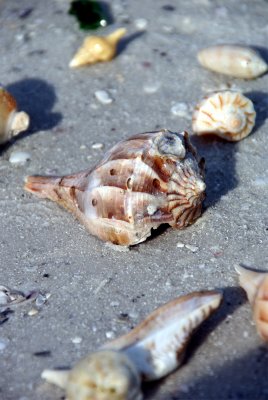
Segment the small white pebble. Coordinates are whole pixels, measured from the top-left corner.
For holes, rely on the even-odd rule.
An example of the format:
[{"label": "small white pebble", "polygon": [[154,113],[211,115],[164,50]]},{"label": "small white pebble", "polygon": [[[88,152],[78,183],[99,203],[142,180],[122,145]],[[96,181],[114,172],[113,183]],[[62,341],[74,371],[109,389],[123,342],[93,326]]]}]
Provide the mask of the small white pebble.
[{"label": "small white pebble", "polygon": [[33,308],[34,309],[32,309],[28,312],[28,316],[34,316],[38,314],[38,310]]},{"label": "small white pebble", "polygon": [[109,331],[105,333],[107,339],[111,339],[114,338],[115,334],[114,336],[114,332],[110,331]]},{"label": "small white pebble", "polygon": [[135,20],[134,19],[134,24],[137,29],[140,30],[145,30],[147,28],[148,22],[145,18],[139,18]]},{"label": "small white pebble", "polygon": [[150,94],[156,93],[159,89],[161,85],[160,82],[155,82],[153,83],[149,83],[144,85],[143,88],[143,89],[145,93]]},{"label": "small white pebble", "polygon": [[179,248],[183,248],[185,245],[184,243],[180,242],[179,242],[175,245]]},{"label": "small white pebble", "polygon": [[171,113],[176,116],[187,118],[191,117],[190,116],[189,109],[187,104],[182,102],[177,102],[179,103],[175,103],[171,108]]},{"label": "small white pebble", "polygon": [[86,146],[85,145],[81,145],[80,148],[81,150],[85,150],[86,148]]},{"label": "small white pebble", "polygon": [[245,332],[244,330],[243,335],[244,338],[248,338],[249,336],[249,334],[246,330]]},{"label": "small white pebble", "polygon": [[30,153],[21,151],[14,151],[10,154],[9,161],[10,163],[15,164],[24,164],[31,159],[31,157]]},{"label": "small white pebble", "polygon": [[80,337],[75,337],[71,339],[71,342],[74,344],[80,344],[82,342],[82,338]]},{"label": "small white pebble", "polygon": [[92,144],[91,148],[94,149],[95,149],[99,150],[104,148],[104,144],[102,143],[95,143],[93,144]]},{"label": "small white pebble", "polygon": [[196,246],[194,246],[192,245],[186,244],[185,247],[189,250],[194,253],[198,251],[200,249]]},{"label": "small white pebble", "polygon": [[107,91],[103,90],[99,90],[95,92],[95,96],[100,103],[107,105],[112,103],[113,101],[113,99]]}]

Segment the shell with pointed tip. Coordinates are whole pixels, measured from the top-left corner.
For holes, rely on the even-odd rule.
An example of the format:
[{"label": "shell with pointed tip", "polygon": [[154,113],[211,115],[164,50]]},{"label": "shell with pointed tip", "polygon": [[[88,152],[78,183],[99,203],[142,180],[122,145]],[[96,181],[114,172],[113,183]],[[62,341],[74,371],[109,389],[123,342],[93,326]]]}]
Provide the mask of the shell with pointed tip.
[{"label": "shell with pointed tip", "polygon": [[250,99],[238,92],[226,91],[222,91],[206,96],[196,107],[192,119],[192,125],[193,131],[199,135],[214,134],[229,141],[238,141],[249,135],[253,128],[255,123],[255,119],[256,115],[253,104]]},{"label": "shell with pointed tip", "polygon": [[112,33],[105,37],[94,36],[90,36],[85,39],[81,47],[70,62],[69,67],[73,68],[95,63],[109,61],[115,57],[118,43],[121,38],[126,34],[126,29],[120,28]]},{"label": "shell with pointed tip", "polygon": [[0,87],[0,145],[10,140],[14,136],[18,135],[21,132],[27,130],[29,123],[29,116],[24,112],[17,112],[17,104],[15,98],[7,91],[4,88]]},{"label": "shell with pointed tip", "polygon": [[175,370],[181,363],[186,345],[195,329],[219,307],[222,297],[220,293],[212,291],[198,292],[177,298],[157,309],[151,314],[139,325],[128,334],[107,344],[100,350],[88,356],[79,362],[70,372],[46,370],[41,374],[44,379],[61,387],[66,390],[68,400],[142,400],[140,385],[142,380],[154,380],[159,379]]},{"label": "shell with pointed tip", "polygon": [[249,47],[228,44],[230,45],[219,45],[208,47],[198,52],[198,62],[204,67],[213,71],[235,77],[247,79],[253,79],[263,74],[267,71],[268,67],[267,63],[263,60],[258,52]]},{"label": "shell with pointed tip", "polygon": [[239,282],[241,287],[246,291],[248,299],[252,307],[253,311],[253,316],[256,326],[258,332],[262,339],[268,342],[268,272],[258,272],[249,270],[241,266],[235,268],[239,274]]},{"label": "shell with pointed tip", "polygon": [[205,186],[202,165],[197,160],[196,154],[189,141],[187,133],[173,133],[166,130],[139,134],[117,144],[108,152],[100,164],[94,168],[73,175],[62,177],[49,177],[31,176],[27,178],[25,189],[42,198],[48,198],[57,202],[74,213],[81,222],[85,224],[89,231],[103,240],[122,245],[134,245],[143,241],[151,234],[151,230],[165,223],[177,228],[182,228],[188,225],[200,216],[204,197]]}]

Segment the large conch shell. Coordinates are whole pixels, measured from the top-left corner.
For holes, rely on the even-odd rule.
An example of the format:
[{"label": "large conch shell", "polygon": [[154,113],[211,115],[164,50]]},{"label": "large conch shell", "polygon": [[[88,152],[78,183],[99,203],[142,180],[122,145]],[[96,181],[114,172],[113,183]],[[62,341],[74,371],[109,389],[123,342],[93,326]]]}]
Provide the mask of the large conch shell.
[{"label": "large conch shell", "polygon": [[134,245],[143,241],[151,234],[151,229],[155,229],[164,222],[174,227],[182,228],[188,225],[200,216],[204,197],[205,186],[202,166],[198,163],[195,152],[189,141],[186,133],[173,133],[166,130],[139,134],[117,144],[108,152],[100,164],[94,168],[68,176],[60,177],[29,176],[26,181],[25,189],[42,198],[48,198],[58,203],[74,213],[79,220],[84,224],[91,233],[106,241],[121,245]]},{"label": "large conch shell", "polygon": [[268,342],[268,272],[259,272],[250,270],[241,266],[236,266],[236,270],[239,274],[239,283],[242,288],[246,291],[248,299],[252,307],[253,311],[253,318],[255,322],[257,330],[259,334],[264,340]]},{"label": "large conch shell", "polygon": [[17,112],[17,104],[15,98],[6,90],[2,87],[0,87],[0,145],[8,141],[13,137],[17,135],[21,132],[26,130],[29,126],[29,116],[24,112]]},{"label": "large conch shell", "polygon": [[69,65],[71,68],[83,66],[89,64],[93,64],[98,62],[102,62],[109,61],[115,57],[117,49],[117,45],[119,41],[126,33],[126,28],[120,28],[112,33],[105,37],[94,36],[90,36],[85,39],[82,46],[77,52],[71,61]]},{"label": "large conch shell", "polygon": [[157,309],[151,314],[139,325],[127,334],[106,344],[98,351],[89,355],[80,361],[69,371],[45,370],[41,376],[48,381],[57,385],[66,390],[67,400],[142,400],[142,394],[140,386],[142,380],[157,380],[172,372],[182,363],[184,354],[187,344],[195,329],[219,307],[222,297],[220,293],[213,291],[197,292],[177,298]]},{"label": "large conch shell", "polygon": [[217,45],[206,48],[198,52],[198,62],[204,67],[213,71],[235,77],[247,79],[253,79],[263,74],[267,71],[268,67],[267,63],[265,62],[257,51],[247,46],[242,46],[231,44],[227,44],[225,45]]},{"label": "large conch shell", "polygon": [[253,104],[250,99],[249,99],[240,92],[228,91],[221,91],[205,97],[195,108],[192,119],[192,127],[194,132],[198,135],[214,134],[229,141],[238,141],[248,136],[254,127],[256,114]]}]

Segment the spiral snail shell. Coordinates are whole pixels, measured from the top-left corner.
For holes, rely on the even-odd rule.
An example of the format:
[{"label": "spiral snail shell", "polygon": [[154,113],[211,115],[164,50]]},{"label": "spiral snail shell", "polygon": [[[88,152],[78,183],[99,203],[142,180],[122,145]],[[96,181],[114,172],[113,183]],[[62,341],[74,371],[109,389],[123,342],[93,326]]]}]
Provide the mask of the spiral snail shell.
[{"label": "spiral snail shell", "polygon": [[205,97],[195,108],[192,119],[192,125],[193,131],[199,135],[214,134],[229,141],[238,141],[249,135],[253,128],[254,127],[256,114],[253,104],[250,99],[249,99],[240,92],[228,91],[221,91]]},{"label": "spiral snail shell", "polygon": [[258,333],[262,338],[264,340],[268,342],[268,272],[261,272],[253,271],[241,266],[236,266],[236,270],[239,275],[239,283],[242,288],[246,291],[248,299],[252,307],[253,311],[253,318],[255,322]]},{"label": "spiral snail shell", "polygon": [[200,216],[205,187],[202,162],[198,163],[196,153],[189,141],[187,133],[173,133],[166,130],[136,135],[118,143],[105,155],[103,160],[94,168],[71,175],[62,177],[29,176],[26,181],[25,189],[42,198],[48,198],[58,203],[74,213],[90,232],[103,240],[122,245],[134,245],[143,241],[151,234],[151,229],[155,229],[163,223],[168,223],[171,227],[182,228],[188,225]]},{"label": "spiral snail shell", "polygon": [[29,126],[29,116],[24,112],[17,112],[17,104],[15,99],[7,90],[0,86],[0,145],[10,140],[14,136],[18,135],[21,132],[26,130]]},{"label": "spiral snail shell", "polygon": [[200,64],[204,67],[213,71],[239,78],[249,79],[253,79],[263,74],[267,71],[268,67],[267,63],[262,59],[259,53],[250,47],[228,44],[224,45],[218,45],[209,47],[199,51],[197,57]]},{"label": "spiral snail shell", "polygon": [[90,36],[85,39],[81,47],[77,52],[71,61],[69,65],[72,68],[83,66],[89,64],[93,64],[98,62],[102,62],[109,61],[115,57],[118,43],[121,38],[126,34],[126,28],[120,28],[105,37],[94,36]]},{"label": "spiral snail shell", "polygon": [[219,307],[222,297],[220,293],[212,291],[205,291],[192,293],[175,299],[157,309],[135,328],[127,334],[105,345],[98,351],[89,355],[80,361],[69,371],[43,370],[42,377],[46,380],[57,385],[66,390],[67,400],[142,400],[142,394],[140,385],[142,380],[158,380],[178,368],[182,362],[186,346],[192,334],[199,325],[205,320]]}]

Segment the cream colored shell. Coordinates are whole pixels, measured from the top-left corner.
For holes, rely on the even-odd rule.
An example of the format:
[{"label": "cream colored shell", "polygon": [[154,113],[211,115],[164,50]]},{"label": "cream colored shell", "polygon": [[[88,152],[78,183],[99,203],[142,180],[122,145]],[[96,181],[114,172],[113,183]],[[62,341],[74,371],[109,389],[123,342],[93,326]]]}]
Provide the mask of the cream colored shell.
[{"label": "cream colored shell", "polygon": [[255,322],[258,333],[262,338],[264,340],[268,342],[268,272],[262,272],[252,271],[245,268],[241,266],[236,267],[236,269],[239,274],[239,282],[241,287],[246,291],[248,299],[252,307],[253,313],[253,318]]},{"label": "cream colored shell", "polygon": [[250,79],[256,78],[266,72],[268,68],[267,64],[261,57],[259,53],[250,47],[229,44],[227,45],[218,45],[209,47],[199,51],[197,56],[199,61],[202,66],[213,71],[239,78]]},{"label": "cream colored shell", "polygon": [[17,112],[17,104],[15,98],[4,88],[0,87],[0,145],[8,141],[14,136],[18,135],[21,132],[26,130],[29,126],[29,116],[24,112]]},{"label": "cream colored shell", "polygon": [[238,141],[249,135],[253,128],[254,127],[256,114],[253,104],[250,99],[249,99],[240,92],[226,91],[222,91],[210,95],[204,98],[195,108],[192,119],[192,128],[195,133],[199,135],[214,134],[227,140],[232,141]]}]

